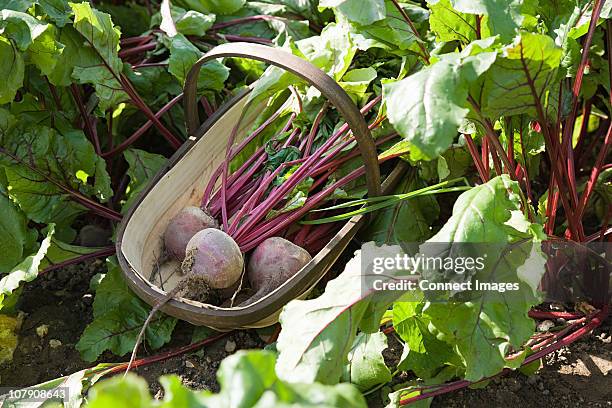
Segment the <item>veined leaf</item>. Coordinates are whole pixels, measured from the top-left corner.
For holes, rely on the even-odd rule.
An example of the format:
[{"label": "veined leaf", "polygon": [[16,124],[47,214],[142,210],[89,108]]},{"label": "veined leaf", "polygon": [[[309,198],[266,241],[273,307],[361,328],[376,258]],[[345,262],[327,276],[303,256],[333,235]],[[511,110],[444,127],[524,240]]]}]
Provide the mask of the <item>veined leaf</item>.
[{"label": "veined leaf", "polygon": [[[485,242],[498,243],[506,243],[529,237],[533,233],[528,230],[530,226],[522,214],[520,191],[517,183],[512,181],[506,174],[495,178],[485,184],[479,185],[460,195],[453,207],[453,214],[438,233],[427,242],[444,242],[448,243],[461,242],[481,243]],[[469,224],[466,220],[473,220]]]},{"label": "veined leaf", "polygon": [[466,48],[462,54],[447,54],[438,62],[400,81],[384,83],[383,89],[389,120],[396,130],[410,142],[412,148],[410,153],[412,159],[432,159],[443,153],[451,144],[456,135],[459,127],[468,113],[467,100],[469,85],[474,82],[495,62],[496,52],[485,52],[470,55],[474,48]]},{"label": "veined leaf", "polygon": [[111,406],[118,406],[122,405],[143,408],[153,405],[153,401],[148,389],[147,382],[143,379],[131,373],[124,377],[119,376],[106,380],[100,382],[90,389],[88,399],[88,406],[94,408],[101,408]]},{"label": "veined leaf", "polygon": [[204,14],[194,11],[186,11],[179,9],[176,12],[172,9],[172,14],[177,30],[185,35],[205,36],[207,30],[212,26],[215,21],[215,14]]},{"label": "veined leaf", "polygon": [[[481,258],[484,267],[470,271],[422,269],[422,277],[430,281],[459,282],[471,281],[474,285],[472,289],[455,294],[450,292],[449,302],[433,301],[426,304],[422,312],[442,335],[436,336],[452,346],[465,365],[467,379],[474,381],[493,374],[506,366],[515,367],[521,359],[510,361],[505,358],[511,347],[516,350],[533,334],[534,322],[526,315],[530,308],[542,301],[536,289],[545,270],[545,258],[539,245],[544,237],[541,226],[530,223],[522,212],[522,203],[518,183],[513,181],[506,175],[502,175],[461,195],[455,204],[452,216],[440,231],[419,248],[422,254],[431,254],[443,258],[447,256]],[[482,290],[475,287],[479,283],[502,283],[506,285],[517,285],[513,290]]]},{"label": "veined leaf", "polygon": [[[484,77],[484,84],[482,90],[481,106],[485,117],[496,118],[502,115],[511,116],[526,113],[536,115],[536,103],[546,107],[549,94],[556,71],[559,67],[563,50],[556,46],[553,39],[548,36],[540,34],[523,33],[512,45],[506,48]],[[481,90],[475,90],[476,95]]]},{"label": "veined leaf", "polygon": [[85,48],[88,52],[81,54],[87,58],[76,63],[72,75],[79,83],[89,83],[95,86],[97,96],[100,100],[100,108],[102,112],[128,98],[119,81],[120,76],[124,65],[118,56],[120,32],[112,23],[110,15],[93,9],[89,3],[69,3],[74,13],[74,20],[73,27],[82,35],[84,40],[80,46]]},{"label": "veined leaf", "polygon": [[94,148],[81,131],[74,130],[63,134],[44,126],[29,126],[20,124],[5,130],[0,139],[3,149],[17,159],[17,162],[7,154],[0,152],[0,162],[7,164],[5,171],[10,189],[9,194],[29,218],[40,223],[56,222],[61,225],[58,219],[62,213],[74,215],[77,209],[83,210],[81,206],[68,202],[68,192],[59,186],[91,196],[95,196],[101,201],[107,201],[112,195],[109,176],[106,170],[104,160],[95,154]]},{"label": "veined leaf", "polygon": [[29,0],[0,0],[0,9],[12,10],[22,12],[26,11],[32,6],[32,2]]},{"label": "veined leaf", "polygon": [[42,73],[46,75],[52,72],[63,49],[63,45],[56,41],[57,30],[53,25],[44,23],[29,14],[7,9],[0,11],[0,30],[5,37],[10,39],[16,44],[20,51],[25,52],[27,62],[35,64],[40,69]]},{"label": "veined leaf", "polygon": [[431,12],[429,21],[431,30],[435,33],[438,41],[449,41],[458,40],[465,44],[477,39],[477,16],[473,14],[463,13],[455,10],[449,0],[440,0],[436,2],[429,2],[429,8]]},{"label": "veined leaf", "polygon": [[474,282],[516,284],[519,289],[506,292],[481,290],[462,294],[469,301],[461,300],[447,303],[431,302],[424,307],[423,314],[431,320],[431,324],[443,334],[444,341],[452,345],[456,353],[461,357],[466,370],[465,379],[475,381],[498,372],[505,367],[517,368],[521,364],[524,354],[511,360],[506,355],[512,350],[518,350],[533,333],[535,329],[535,323],[527,314],[531,307],[540,303],[542,299],[537,293],[537,285],[544,272],[546,260],[539,247],[539,241],[529,242],[519,245],[506,245],[500,253],[500,258],[475,275]]},{"label": "veined leaf", "polygon": [[99,63],[99,60],[91,48],[83,46],[83,37],[71,26],[66,26],[59,31],[59,36],[58,40],[64,47],[61,54],[57,58],[57,62],[51,72],[47,74],[49,81],[56,86],[68,86],[73,82],[72,73],[75,67],[79,65],[95,65]]},{"label": "veined leaf", "polygon": [[113,24],[109,14],[100,12],[92,8],[90,3],[69,3],[74,13],[74,27],[84,38],[87,45],[96,51],[100,58],[102,63],[108,67],[113,73],[117,74],[122,71],[122,63],[117,54],[119,49],[119,40],[121,33]]},{"label": "veined leaf", "polygon": [[[114,260],[107,260],[108,272],[97,289],[93,307],[94,319],[86,328],[76,346],[85,361],[95,361],[103,351],[109,350],[118,355],[122,356],[132,351],[140,330],[149,313],[150,308],[130,291],[121,275],[121,270]],[[177,319],[161,314],[154,318],[145,331],[145,340],[152,349],[157,349],[169,341]]]},{"label": "veined leaf", "polygon": [[367,301],[361,302],[360,258],[359,253],[346,266],[345,271],[337,278],[329,282],[324,293],[319,298],[308,300],[294,300],[285,306],[280,316],[282,329],[277,342],[277,348],[279,355],[275,370],[281,379],[294,382],[321,382],[329,384],[337,383],[340,379],[360,321],[367,309]]}]

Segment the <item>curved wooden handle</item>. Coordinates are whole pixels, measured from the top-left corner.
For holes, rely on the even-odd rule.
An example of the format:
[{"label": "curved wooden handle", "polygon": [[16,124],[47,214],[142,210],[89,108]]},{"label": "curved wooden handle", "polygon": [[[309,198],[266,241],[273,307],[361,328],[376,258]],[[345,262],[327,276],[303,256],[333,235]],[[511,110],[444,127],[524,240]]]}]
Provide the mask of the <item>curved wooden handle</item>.
[{"label": "curved wooden handle", "polygon": [[236,42],[219,45],[208,52],[197,61],[188,73],[184,89],[184,103],[188,134],[193,137],[200,124],[197,101],[197,84],[200,67],[207,62],[222,57],[241,57],[261,61],[284,69],[303,79],[319,90],[342,115],[352,131],[359,148],[365,166],[368,191],[370,197],[379,196],[381,192],[381,180],[376,148],[369,130],[363,116],[347,94],[332,78],[309,62],[280,49],[257,44]]}]

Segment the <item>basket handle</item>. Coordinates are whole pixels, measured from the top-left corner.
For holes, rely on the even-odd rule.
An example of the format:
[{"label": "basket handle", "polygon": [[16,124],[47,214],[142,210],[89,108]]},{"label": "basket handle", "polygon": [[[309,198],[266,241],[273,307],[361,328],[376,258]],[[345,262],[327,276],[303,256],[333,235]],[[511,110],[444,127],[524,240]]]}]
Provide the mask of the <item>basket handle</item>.
[{"label": "basket handle", "polygon": [[199,126],[199,118],[197,102],[197,84],[200,67],[207,62],[222,57],[242,57],[264,62],[284,69],[303,79],[320,91],[342,115],[352,131],[359,148],[366,170],[366,181],[370,197],[379,196],[381,192],[381,180],[376,148],[369,129],[363,116],[347,94],[335,81],[324,72],[309,62],[280,49],[253,43],[236,42],[219,45],[209,51],[194,64],[187,76],[184,89],[184,103],[188,134],[191,136],[195,134]]}]

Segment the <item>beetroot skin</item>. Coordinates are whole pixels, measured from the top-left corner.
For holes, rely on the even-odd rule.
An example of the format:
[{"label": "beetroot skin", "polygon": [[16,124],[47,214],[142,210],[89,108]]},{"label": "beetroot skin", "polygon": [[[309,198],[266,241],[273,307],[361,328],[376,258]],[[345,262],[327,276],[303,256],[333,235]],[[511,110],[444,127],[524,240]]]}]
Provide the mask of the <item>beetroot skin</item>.
[{"label": "beetroot skin", "polygon": [[247,269],[248,278],[251,286],[256,292],[252,300],[256,300],[270,293],[294,275],[300,270],[312,259],[310,255],[306,250],[283,238],[279,237],[270,237],[257,246],[253,252],[250,258]]},{"label": "beetroot skin", "polygon": [[198,207],[192,206],[184,208],[176,215],[171,219],[164,233],[164,243],[167,253],[178,260],[183,260],[185,256],[187,244],[192,237],[199,231],[209,228],[217,228],[218,225],[214,218]]},{"label": "beetroot skin", "polygon": [[226,233],[218,229],[210,228],[198,232],[189,240],[186,250],[187,255],[182,265],[183,273],[192,276],[197,279],[201,279],[205,283],[212,289],[221,289],[230,287],[239,280],[244,268],[244,262],[240,249],[234,240]]}]

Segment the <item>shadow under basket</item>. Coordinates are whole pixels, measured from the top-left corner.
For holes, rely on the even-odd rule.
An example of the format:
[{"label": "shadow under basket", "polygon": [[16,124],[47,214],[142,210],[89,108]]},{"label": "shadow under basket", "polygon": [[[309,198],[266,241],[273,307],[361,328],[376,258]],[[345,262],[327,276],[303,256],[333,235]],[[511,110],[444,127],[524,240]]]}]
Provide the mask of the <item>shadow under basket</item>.
[{"label": "shadow under basket", "polygon": [[[170,219],[183,208],[191,205],[198,206],[205,186],[215,170],[225,158],[227,144],[233,128],[239,123],[238,135],[251,127],[265,106],[251,106],[248,102],[250,90],[246,90],[224,105],[201,125],[198,120],[196,87],[199,68],[203,63],[219,57],[244,57],[263,61],[284,68],[309,82],[320,90],[340,112],[349,125],[357,141],[366,167],[370,195],[380,194],[381,186],[375,146],[363,117],[347,95],[332,79],[307,62],[277,49],[261,45],[234,43],[216,47],[199,60],[190,73],[185,88],[185,107],[189,139],[156,175],[121,222],[116,243],[118,259],[129,286],[142,300],[154,306],[174,287],[180,278],[174,272],[176,268],[166,265],[157,269],[158,260],[163,251],[162,236]],[[282,307],[293,299],[304,298],[330,268],[346,247],[364,221],[363,216],[355,216],[345,223],[325,247],[302,269],[270,294],[247,306],[224,308],[179,297],[170,300],[160,309],[165,313],[193,324],[207,326],[220,330],[269,326],[277,322]],[[395,170],[387,179],[384,187],[392,187]],[[372,192],[373,183],[378,187]]]}]

